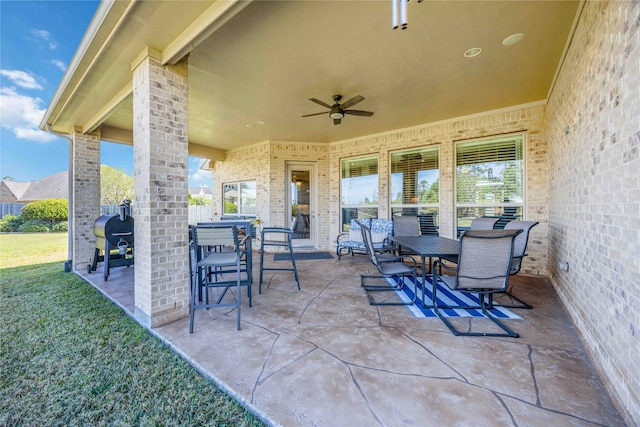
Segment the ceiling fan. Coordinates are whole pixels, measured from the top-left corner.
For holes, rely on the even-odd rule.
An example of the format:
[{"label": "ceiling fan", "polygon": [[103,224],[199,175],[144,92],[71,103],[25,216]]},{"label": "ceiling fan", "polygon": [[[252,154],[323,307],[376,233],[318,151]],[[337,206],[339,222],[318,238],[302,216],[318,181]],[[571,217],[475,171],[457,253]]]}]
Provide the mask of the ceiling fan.
[{"label": "ceiling fan", "polygon": [[[375,113],[368,111],[356,110],[348,109],[366,99],[359,95],[352,98],[340,105],[341,95],[334,95],[333,99],[335,103],[332,106],[315,98],[309,98],[309,100],[330,109],[329,116],[333,119],[334,125],[339,125],[345,114],[368,117],[370,117]],[[322,112],[305,115],[301,117],[307,117],[325,114],[327,112]]]}]

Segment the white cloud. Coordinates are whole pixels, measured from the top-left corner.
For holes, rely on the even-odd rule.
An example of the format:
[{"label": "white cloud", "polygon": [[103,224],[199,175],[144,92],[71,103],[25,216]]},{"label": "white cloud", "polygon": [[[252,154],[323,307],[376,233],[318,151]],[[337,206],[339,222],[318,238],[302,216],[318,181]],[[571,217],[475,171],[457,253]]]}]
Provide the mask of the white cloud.
[{"label": "white cloud", "polygon": [[211,184],[212,179],[212,175],[211,171],[201,170],[199,169],[191,175],[191,178],[193,182],[198,183],[205,183],[209,185]]},{"label": "white cloud", "polygon": [[5,70],[0,70],[0,75],[7,77],[14,84],[20,87],[27,89],[42,89],[42,87],[35,79],[32,75],[24,71],[18,70]]},{"label": "white cloud", "polygon": [[48,31],[39,29],[32,29],[31,32],[34,35],[45,40],[49,40],[50,33]]},{"label": "white cloud", "polygon": [[43,39],[43,40],[48,42],[49,50],[53,50],[57,49],[57,43],[53,41],[52,42],[50,38],[50,34],[48,31],[40,29],[33,29],[32,28],[31,33],[37,37]]},{"label": "white cloud", "polygon": [[57,60],[53,60],[50,62],[62,71],[66,71],[67,67],[65,63],[63,61]]},{"label": "white cloud", "polygon": [[22,95],[17,93],[14,87],[2,87],[0,90],[0,122],[2,126],[15,134],[17,138],[40,142],[50,142],[57,138],[50,134],[39,130],[39,124],[45,112],[44,109],[39,108],[43,101],[39,98]]}]

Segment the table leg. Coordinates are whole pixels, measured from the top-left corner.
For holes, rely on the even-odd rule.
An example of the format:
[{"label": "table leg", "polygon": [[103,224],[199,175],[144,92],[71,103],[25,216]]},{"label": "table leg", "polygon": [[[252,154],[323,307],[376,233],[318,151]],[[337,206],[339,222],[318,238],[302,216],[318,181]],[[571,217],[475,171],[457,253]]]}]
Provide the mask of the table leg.
[{"label": "table leg", "polygon": [[[421,303],[423,308],[433,308],[433,305],[428,305],[430,306],[425,305],[425,300],[426,278],[426,260],[427,256],[422,255],[424,256],[421,256],[422,260],[422,296]],[[429,264],[431,264],[430,261],[431,261],[431,257],[427,257],[429,258]]]}]

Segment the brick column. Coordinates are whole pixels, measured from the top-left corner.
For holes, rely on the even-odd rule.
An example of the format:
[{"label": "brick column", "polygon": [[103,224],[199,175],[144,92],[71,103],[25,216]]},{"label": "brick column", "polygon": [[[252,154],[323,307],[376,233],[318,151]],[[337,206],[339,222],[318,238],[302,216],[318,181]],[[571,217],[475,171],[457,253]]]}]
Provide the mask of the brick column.
[{"label": "brick column", "polygon": [[186,58],[174,66],[162,66],[159,53],[147,48],[133,65],[134,155],[134,194],[133,214],[135,222],[135,310],[137,318],[146,326],[155,327],[188,315],[189,288],[188,239],[188,139],[187,135],[188,105],[187,62]]},{"label": "brick column", "polygon": [[100,215],[100,134],[85,135],[78,131],[74,131],[71,135],[72,141],[72,192],[69,196],[70,210],[73,216],[71,233],[73,237],[73,247],[72,257],[73,270],[86,272],[88,266],[92,261],[95,249],[95,236],[93,230],[94,222]]}]

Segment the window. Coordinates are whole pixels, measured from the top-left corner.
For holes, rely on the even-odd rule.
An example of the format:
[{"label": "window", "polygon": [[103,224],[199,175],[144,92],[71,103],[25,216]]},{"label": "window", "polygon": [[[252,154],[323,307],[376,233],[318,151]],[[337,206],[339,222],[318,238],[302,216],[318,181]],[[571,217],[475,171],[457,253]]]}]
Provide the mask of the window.
[{"label": "window", "polygon": [[378,214],[378,160],[377,156],[352,159],[344,159],[341,163],[341,205],[342,231],[347,231],[350,225],[351,219],[364,218],[377,218]]},{"label": "window", "polygon": [[390,205],[392,215],[419,216],[421,220],[421,227],[428,222],[431,226],[429,230],[425,229],[421,230],[425,234],[434,234],[434,226],[437,222],[439,202],[439,151],[437,147],[431,147],[393,153],[390,157]]},{"label": "window", "polygon": [[484,216],[501,217],[495,228],[501,228],[510,220],[522,217],[524,198],[524,176],[523,135],[513,135],[492,139],[458,143],[456,147],[456,198],[457,226],[459,232],[468,227],[474,218]]},{"label": "window", "polygon": [[224,204],[223,211],[224,215],[239,216],[256,216],[256,181],[246,181],[244,182],[230,183],[224,184]]}]

